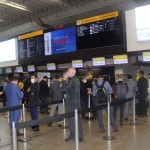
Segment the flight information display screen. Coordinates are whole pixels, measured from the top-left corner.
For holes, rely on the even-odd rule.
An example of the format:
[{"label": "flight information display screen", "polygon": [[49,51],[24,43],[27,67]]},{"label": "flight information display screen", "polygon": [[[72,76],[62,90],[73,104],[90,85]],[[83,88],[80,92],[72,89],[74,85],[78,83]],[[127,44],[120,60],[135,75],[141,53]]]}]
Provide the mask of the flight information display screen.
[{"label": "flight information display screen", "polygon": [[72,52],[76,51],[76,27],[71,27],[63,29],[50,32],[44,34],[45,50],[45,55],[49,55],[60,54],[65,53]]},{"label": "flight information display screen", "polygon": [[121,43],[120,36],[120,28],[119,17],[119,13],[117,12],[114,12],[110,13],[102,15],[89,18],[77,21],[77,46],[78,50],[85,49],[108,46],[117,45]]},{"label": "flight information display screen", "polygon": [[18,37],[18,49],[20,56],[21,59],[25,58],[29,58],[33,57],[42,56],[44,55],[44,42],[43,31],[37,31],[35,32],[23,35]]}]

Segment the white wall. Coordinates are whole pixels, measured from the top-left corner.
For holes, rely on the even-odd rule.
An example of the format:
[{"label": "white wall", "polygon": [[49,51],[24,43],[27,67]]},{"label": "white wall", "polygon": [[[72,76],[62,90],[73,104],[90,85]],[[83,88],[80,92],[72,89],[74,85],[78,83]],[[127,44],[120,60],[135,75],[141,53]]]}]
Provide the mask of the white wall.
[{"label": "white wall", "polygon": [[150,50],[150,41],[138,42],[137,43],[136,28],[136,21],[135,14],[135,10],[133,9],[134,10],[130,10],[125,12],[126,20],[126,25],[127,41],[127,50],[128,52],[135,51],[146,50]]},{"label": "white wall", "polygon": [[18,52],[17,39],[16,40],[16,60],[12,61],[0,62],[0,67],[3,67],[14,66],[18,65]]}]

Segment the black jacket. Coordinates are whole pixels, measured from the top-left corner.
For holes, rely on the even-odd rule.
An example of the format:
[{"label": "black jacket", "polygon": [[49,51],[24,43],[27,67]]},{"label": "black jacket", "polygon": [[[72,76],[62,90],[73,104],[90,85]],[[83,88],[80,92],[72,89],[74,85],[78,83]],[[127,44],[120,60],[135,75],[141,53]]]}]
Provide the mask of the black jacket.
[{"label": "black jacket", "polygon": [[139,79],[137,84],[139,91],[139,93],[147,93],[148,86],[148,82],[146,78],[143,76],[140,78]]},{"label": "black jacket", "polygon": [[71,111],[75,109],[79,109],[81,108],[80,103],[80,83],[79,79],[75,76],[71,78],[70,79],[65,85],[64,83],[64,86],[62,90],[64,92],[66,92],[66,104],[68,111]]},{"label": "black jacket", "polygon": [[80,99],[85,100],[89,99],[88,98],[88,96],[87,91],[88,93],[87,89],[88,87],[87,83],[83,83],[81,80],[80,86],[81,84],[80,89]]},{"label": "black jacket", "polygon": [[31,85],[29,92],[28,91],[29,97],[29,104],[34,105],[36,105],[39,101],[39,90],[40,88],[38,82],[36,82],[32,84]]},{"label": "black jacket", "polygon": [[45,80],[41,80],[39,84],[40,88],[39,95],[42,96],[48,96],[49,94],[49,90],[47,82]]}]

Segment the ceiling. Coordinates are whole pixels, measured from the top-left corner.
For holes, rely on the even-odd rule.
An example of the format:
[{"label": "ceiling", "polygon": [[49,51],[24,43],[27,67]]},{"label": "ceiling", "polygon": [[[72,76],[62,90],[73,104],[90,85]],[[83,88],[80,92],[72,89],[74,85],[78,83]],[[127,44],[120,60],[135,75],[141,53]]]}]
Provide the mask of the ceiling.
[{"label": "ceiling", "polygon": [[41,29],[50,28],[52,28],[59,25],[69,24],[76,21],[77,20],[88,17],[107,12],[117,10],[125,10],[134,8],[142,5],[149,4],[150,4],[150,0],[0,0],[0,41],[22,34],[33,31]]}]

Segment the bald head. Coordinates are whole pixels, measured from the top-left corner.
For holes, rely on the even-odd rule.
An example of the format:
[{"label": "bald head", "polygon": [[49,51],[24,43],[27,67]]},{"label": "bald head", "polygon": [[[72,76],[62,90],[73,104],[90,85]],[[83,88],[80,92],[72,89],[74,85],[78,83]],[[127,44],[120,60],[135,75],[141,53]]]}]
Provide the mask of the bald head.
[{"label": "bald head", "polygon": [[70,78],[71,77],[75,76],[76,72],[76,69],[73,68],[69,68],[67,72],[67,74]]}]

